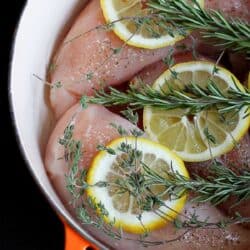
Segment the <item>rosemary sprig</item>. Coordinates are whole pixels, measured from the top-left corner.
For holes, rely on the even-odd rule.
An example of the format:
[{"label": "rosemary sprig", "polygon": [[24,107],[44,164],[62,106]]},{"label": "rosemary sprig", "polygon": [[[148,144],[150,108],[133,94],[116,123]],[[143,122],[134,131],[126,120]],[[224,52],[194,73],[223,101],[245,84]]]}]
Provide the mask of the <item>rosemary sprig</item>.
[{"label": "rosemary sprig", "polygon": [[217,162],[214,162],[210,169],[210,173],[211,175],[206,178],[201,177],[197,175],[192,179],[189,179],[181,175],[177,172],[168,174],[168,178],[165,178],[150,169],[144,164],[143,168],[145,172],[145,177],[147,180],[145,185],[149,186],[154,185],[163,185],[166,189],[166,193],[170,196],[178,198],[185,192],[191,191],[195,194],[195,198],[192,199],[192,202],[203,203],[209,202],[213,205],[217,205],[227,200],[230,196],[234,196],[238,198],[238,203],[242,201],[250,198],[250,171],[242,171],[241,175],[236,174],[228,168],[224,166]]},{"label": "rosemary sprig", "polygon": [[200,31],[202,38],[210,41],[214,41],[214,44],[223,48],[224,49],[230,49],[236,52],[240,51],[245,52],[250,56],[250,25],[247,23],[239,19],[227,18],[219,11],[202,9],[199,4],[196,0],[192,0],[193,5],[184,0],[151,0],[146,4],[155,11],[159,18],[166,22],[174,26],[178,29],[184,29],[192,31],[196,30]]},{"label": "rosemary sprig", "polygon": [[96,96],[88,98],[84,96],[81,100],[81,105],[86,105],[86,102],[96,104],[100,104],[105,106],[124,105],[128,105],[134,109],[138,109],[147,106],[168,110],[179,108],[184,109],[189,109],[189,113],[195,113],[215,107],[221,114],[232,111],[236,112],[240,111],[244,107],[250,107],[250,94],[249,90],[243,91],[238,88],[234,89],[231,88],[223,92],[218,88],[214,82],[211,79],[206,88],[203,88],[194,83],[188,84],[184,90],[174,89],[169,86],[168,91],[158,90],[153,89],[150,85],[145,85],[138,89],[137,87],[130,85],[129,89],[125,92],[120,91],[114,88],[110,87],[108,93],[103,90],[96,91]]}]

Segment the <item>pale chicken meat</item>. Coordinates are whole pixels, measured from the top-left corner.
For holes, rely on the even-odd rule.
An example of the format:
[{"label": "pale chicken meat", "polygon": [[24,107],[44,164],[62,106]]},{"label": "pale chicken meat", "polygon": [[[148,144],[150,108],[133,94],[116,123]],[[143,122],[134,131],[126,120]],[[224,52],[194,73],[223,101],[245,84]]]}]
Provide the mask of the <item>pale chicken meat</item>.
[{"label": "pale chicken meat", "polygon": [[[185,230],[186,229],[179,229],[178,231],[170,221],[164,228],[151,232],[149,237],[145,239],[152,242],[158,242],[176,239],[178,236],[183,235],[180,239],[156,246],[146,248],[132,241],[120,240],[122,241],[107,240],[112,248],[121,250],[136,249],[141,250],[145,249],[154,250],[201,250],[201,249],[208,250],[248,250],[250,242],[249,239],[249,230],[238,225],[234,225],[230,226],[225,229],[214,228],[212,229],[205,228]],[[226,218],[218,209],[210,205],[206,204],[199,205],[194,203],[187,202],[182,214],[190,218],[194,211],[200,221],[205,221],[207,218],[210,223],[215,223]],[[123,236],[135,239],[137,236],[124,234],[126,235]],[[184,217],[180,216],[179,218],[181,221],[185,221]]]},{"label": "pale chicken meat", "polygon": [[[50,95],[51,105],[57,119],[71,106],[75,103],[80,96],[84,94],[89,95],[93,94],[94,90],[107,85],[118,85],[130,79],[138,72],[146,66],[164,57],[168,53],[169,48],[150,50],[136,48],[129,46],[124,46],[124,42],[119,39],[113,32],[100,29],[95,30],[94,27],[105,24],[99,0],[91,0],[79,15],[63,42],[56,54],[53,61],[54,69],[50,75],[50,80],[52,84],[58,82],[62,84],[62,88],[52,88]],[[85,34],[90,28],[94,30]],[[116,48],[118,53],[113,53]]]},{"label": "pale chicken meat", "polygon": [[[205,0],[205,8],[213,10],[217,10],[221,12],[227,19],[234,18],[241,20],[245,22],[250,23],[250,1],[248,0]],[[228,60],[231,65],[230,71],[237,74],[241,81],[245,75],[245,70],[249,69],[250,65],[249,64],[249,60],[246,60],[244,54],[230,52],[228,55]],[[201,53],[214,59],[217,59],[219,55],[223,49],[222,47],[218,47],[208,42],[201,41],[199,36],[194,35],[197,39],[197,50]]]},{"label": "pale chicken meat", "polygon": [[[236,146],[233,150],[215,159],[220,163],[224,165],[223,166],[227,167],[237,174],[244,174],[244,171],[250,171],[250,135],[246,134]],[[242,201],[236,206],[235,205],[238,201],[236,197],[231,196],[226,201],[222,203],[218,206],[221,211],[225,212],[228,216],[233,216],[237,213],[245,217],[250,217],[250,203],[249,199]],[[186,165],[191,175],[198,175],[204,178],[211,175],[211,171],[212,161],[205,161],[207,162],[193,163],[187,163]],[[250,227],[249,223],[245,224],[245,226]]]},{"label": "pale chicken meat", "polygon": [[[154,249],[179,250],[183,249],[188,250],[197,250],[204,249],[208,250],[217,249],[231,250],[236,249],[247,250],[249,245],[249,230],[242,227],[238,225],[233,225],[223,229],[216,228],[212,226],[213,229],[204,228],[189,230],[187,232],[180,240],[170,243],[161,246],[157,248],[151,248]],[[185,207],[182,213],[185,216],[190,217],[194,212],[199,220],[203,221],[207,219],[210,223],[215,223],[227,218],[218,210],[218,209],[208,204],[198,204],[187,202]],[[155,240],[166,239],[172,239],[186,231],[185,229],[177,230],[170,222],[166,227],[160,230],[153,232],[151,237]],[[179,219],[183,221],[187,220],[180,215]]]},{"label": "pale chicken meat", "polygon": [[235,17],[245,21],[250,22],[250,1],[248,0],[205,0],[205,7],[209,9],[218,10],[225,14],[229,17]]},{"label": "pale chicken meat", "polygon": [[[162,60],[161,60],[146,67],[137,74],[136,75],[131,81],[132,84],[147,84],[152,85],[157,78],[165,71],[168,69],[168,65]],[[180,52],[172,56],[173,64],[174,65],[180,63],[197,60],[204,60],[204,58],[203,57],[195,58],[193,54],[190,52]]]},{"label": "pale chicken meat", "polygon": [[58,122],[51,135],[46,149],[45,162],[45,166],[52,182],[59,195],[67,205],[73,199],[66,187],[65,173],[66,175],[69,170],[69,163],[65,159],[65,147],[59,143],[59,139],[63,139],[66,127],[72,125],[74,126],[73,133],[73,140],[82,142],[82,148],[83,156],[79,165],[80,168],[88,168],[94,156],[97,152],[97,145],[105,145],[114,139],[119,137],[117,129],[112,126],[111,123],[121,126],[125,129],[129,130],[135,128],[129,121],[109,111],[102,106],[96,105],[91,105],[86,109],[82,109],[80,105],[76,104],[66,112]]},{"label": "pale chicken meat", "polygon": [[[246,134],[240,142],[232,151],[227,154],[223,155],[220,159],[224,165],[228,167],[236,173],[239,174],[244,174],[244,171],[250,171],[250,135]],[[226,202],[221,205],[221,208],[228,214],[233,216],[236,212],[237,212],[243,216],[248,217],[250,217],[250,203],[249,199],[246,200],[241,202],[236,206],[233,205],[237,203],[237,198],[235,197],[230,197]],[[248,222],[247,226],[250,227],[250,225]]]}]

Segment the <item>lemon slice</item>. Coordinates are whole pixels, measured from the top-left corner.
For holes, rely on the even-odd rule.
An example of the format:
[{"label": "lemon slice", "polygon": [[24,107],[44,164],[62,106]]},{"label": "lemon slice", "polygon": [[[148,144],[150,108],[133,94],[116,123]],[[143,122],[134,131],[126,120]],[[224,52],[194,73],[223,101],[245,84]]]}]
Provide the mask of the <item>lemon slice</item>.
[{"label": "lemon slice", "polygon": [[[115,226],[120,227],[127,232],[139,234],[145,232],[145,230],[150,231],[164,226],[166,222],[174,219],[181,212],[186,200],[186,193],[177,198],[172,198],[164,193],[165,188],[161,185],[150,184],[150,194],[160,195],[165,205],[154,206],[152,210],[142,211],[138,202],[144,200],[145,202],[145,191],[141,182],[137,185],[138,189],[133,189],[133,180],[137,177],[138,183],[144,172],[142,167],[143,163],[160,175],[167,178],[169,172],[177,172],[188,178],[190,178],[182,160],[180,159],[166,147],[144,138],[125,137],[119,138],[111,142],[108,147],[114,149],[117,154],[111,155],[105,151],[101,151],[96,155],[88,172],[87,179],[88,184],[93,185],[99,182],[107,182],[111,185],[103,188],[93,186],[87,190],[87,194],[97,203],[101,202],[108,212],[105,222],[111,222],[115,220]],[[119,150],[120,145],[129,145],[142,153],[139,161],[136,166],[136,172],[132,164],[127,167],[123,165],[124,160],[128,160],[127,154]],[[115,183],[129,183],[127,187],[130,192],[117,186]],[[159,209],[167,220],[156,214]],[[141,220],[138,219],[139,214],[141,214]],[[137,191],[136,195],[132,194]]]},{"label": "lemon slice", "polygon": [[[188,110],[178,109],[167,111],[149,107],[144,107],[143,122],[145,130],[151,139],[164,145],[175,152],[179,157],[185,161],[191,162],[204,161],[223,154],[231,150],[237,141],[247,132],[250,121],[250,116],[244,118],[247,107],[242,109],[237,113],[233,112],[225,114],[223,118],[215,109],[205,110],[194,115],[188,115]],[[239,82],[234,75],[224,68],[216,66],[218,71],[214,72],[215,66],[212,62],[196,61],[195,62],[181,63],[176,65],[170,70],[165,71],[155,82],[153,86],[154,89],[167,91],[169,84],[173,87],[184,88],[185,84],[196,83],[202,87],[206,87],[210,78],[223,93],[230,88],[244,90],[243,86]],[[174,79],[176,73],[178,79]],[[213,142],[210,141],[213,137]]]},{"label": "lemon slice", "polygon": [[[130,17],[141,17],[148,16],[149,12],[141,0],[101,0],[101,6],[103,13],[105,19],[108,24],[114,22],[113,26],[113,30],[117,36],[128,44],[137,47],[151,49],[161,48],[167,46],[171,45],[184,38],[176,32],[172,36],[164,29],[159,25],[159,20],[155,19],[155,20],[144,23],[138,27],[134,20],[128,19]],[[203,6],[204,4],[204,0],[199,0],[200,5]],[[122,21],[115,22],[120,19]]]}]

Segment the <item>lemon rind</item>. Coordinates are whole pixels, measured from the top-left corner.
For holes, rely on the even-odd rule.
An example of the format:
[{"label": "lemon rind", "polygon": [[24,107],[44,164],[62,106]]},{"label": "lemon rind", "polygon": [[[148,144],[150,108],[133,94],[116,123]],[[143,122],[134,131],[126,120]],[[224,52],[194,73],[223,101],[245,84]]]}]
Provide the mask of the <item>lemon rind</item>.
[{"label": "lemon rind", "polygon": [[[239,141],[245,134],[248,130],[250,125],[250,115],[239,122],[237,126],[221,145],[219,145],[216,147],[211,147],[211,151],[208,148],[205,152],[195,154],[187,153],[183,151],[179,151],[173,150],[181,159],[187,162],[196,162],[205,161],[211,159],[211,152],[212,152],[213,157],[217,157],[230,151],[234,148],[235,142]],[[186,62],[177,64],[170,69],[173,71],[177,71],[181,67],[182,71],[190,71],[190,65],[192,65],[192,71],[199,70],[204,70],[204,65],[208,68],[208,72],[212,73],[214,68],[214,64],[210,62],[200,61],[194,61],[190,62]],[[241,84],[237,78],[228,70],[219,66],[215,66],[219,69],[218,73],[213,74],[216,76],[220,76],[225,82],[229,83],[232,88],[235,88],[234,82],[241,91],[245,91],[244,87]],[[143,113],[143,119],[144,129],[151,139],[155,141],[159,142],[155,134],[151,131],[149,127],[150,115],[151,107],[145,107]],[[168,69],[157,79],[153,85],[153,88],[160,90],[160,86],[171,76],[171,71]],[[245,116],[248,107],[246,107],[241,109],[239,113],[240,118]]]},{"label": "lemon rind", "polygon": [[[132,34],[125,26],[125,25],[120,22],[116,22],[113,27],[113,31],[121,40],[126,42],[129,45],[136,47],[147,49],[155,49],[162,48],[164,47],[173,45],[179,41],[184,40],[182,39],[186,38],[180,35],[176,35],[175,37],[169,36],[171,35],[166,35],[159,38],[145,38],[142,36],[138,34]],[[102,0],[100,1],[101,5],[101,10],[102,8],[104,18],[107,23],[111,23],[115,21],[120,19],[113,7],[112,2],[112,0]],[[200,0],[200,3],[201,7],[204,7],[204,1]]]},{"label": "lemon rind", "polygon": [[[104,220],[108,223],[113,221],[114,217],[116,218],[114,226],[118,228],[121,227],[127,232],[131,233],[140,234],[144,232],[144,229],[136,217],[136,215],[132,215],[128,213],[129,217],[125,216],[123,219],[119,219],[119,211],[117,214],[113,213],[111,209],[105,206],[105,202],[111,204],[107,199],[104,202],[104,205],[109,212],[111,211],[108,217],[105,217]],[[140,142],[148,144],[153,147],[163,151],[171,161],[174,161],[174,165],[178,168],[179,173],[189,178],[189,175],[182,160],[174,153],[164,146],[162,145],[144,138],[139,138]],[[167,221],[158,216],[152,216],[154,212],[144,212],[142,215],[142,220],[146,228],[150,231],[155,230],[161,228],[167,224]],[[184,206],[187,198],[185,193],[181,198],[174,200],[170,201],[166,201],[167,206],[171,206],[171,209],[162,209],[166,215],[169,219],[168,221],[172,220],[180,213]],[[99,163],[106,157],[108,157],[106,152],[102,151],[97,154],[92,163],[89,171],[87,177],[87,183],[91,185],[97,182],[95,177],[96,173],[100,170],[101,165]],[[100,189],[96,187],[92,187],[87,190],[88,196],[93,198],[96,203],[104,201],[101,198],[104,195],[100,193]],[[119,138],[114,140],[106,146],[109,147],[114,148],[125,140],[121,138]],[[136,139],[133,137],[126,137],[126,141],[132,142]],[[145,222],[146,221],[150,216],[150,220]]]}]

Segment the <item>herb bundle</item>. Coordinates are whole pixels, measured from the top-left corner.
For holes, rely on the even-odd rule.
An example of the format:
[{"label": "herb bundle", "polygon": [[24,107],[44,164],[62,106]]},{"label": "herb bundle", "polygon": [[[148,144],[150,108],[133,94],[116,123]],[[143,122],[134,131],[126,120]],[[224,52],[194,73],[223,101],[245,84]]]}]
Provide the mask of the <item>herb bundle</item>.
[{"label": "herb bundle", "polygon": [[[167,217],[158,206],[165,206],[162,193],[157,195],[152,192],[152,187],[160,185],[165,187],[164,195],[168,195],[172,199],[177,199],[190,190],[195,195],[191,202],[202,203],[210,203],[214,205],[220,204],[232,195],[237,197],[239,202],[250,199],[250,171],[245,171],[237,175],[226,167],[215,161],[211,169],[211,175],[206,178],[195,176],[191,180],[185,177],[176,172],[172,172],[166,169],[168,175],[168,179],[163,177],[153,170],[148,167],[141,159],[141,153],[131,145],[121,145],[120,150],[128,156],[124,160],[120,162],[119,166],[124,172],[129,166],[130,174],[122,182],[118,181],[104,181],[93,184],[99,188],[105,188],[115,186],[118,192],[127,192],[138,199],[138,203],[141,213],[148,211],[155,211],[156,214],[168,222],[172,219]],[[79,163],[83,156],[81,152],[80,143],[72,138],[73,126],[69,125],[65,130],[63,138],[60,142],[65,148],[66,152],[70,152],[70,157],[65,155],[65,159],[69,164],[69,172],[67,176],[67,187],[69,191],[76,200],[82,199],[82,203],[77,209],[78,219],[85,225],[92,225],[110,237],[117,240],[123,239],[136,241],[144,246],[154,246],[168,243],[182,239],[187,232],[197,229],[223,229],[230,225],[235,224],[250,222],[250,218],[244,217],[237,213],[232,217],[217,221],[211,222],[208,217],[204,220],[199,218],[195,211],[190,214],[181,214],[172,222],[176,229],[182,230],[180,234],[173,239],[167,239],[155,241],[146,238],[151,234],[145,229],[145,233],[137,238],[131,238],[123,232],[122,227],[118,230],[114,227],[116,219],[107,223],[106,217],[110,214],[101,202],[96,203],[90,196],[84,199],[86,190],[90,187],[86,180],[87,170],[80,167]],[[111,149],[100,145],[99,148],[111,154],[118,153]],[[133,162],[140,161],[140,170],[138,173],[138,163],[133,170]],[[142,219],[139,213],[138,220]]]}]

